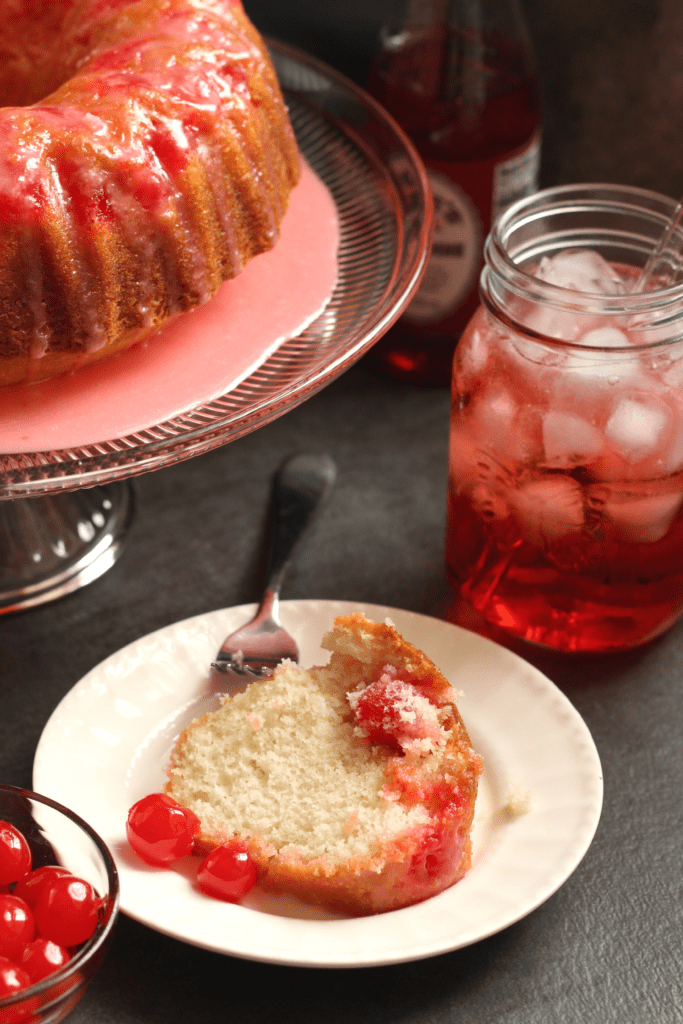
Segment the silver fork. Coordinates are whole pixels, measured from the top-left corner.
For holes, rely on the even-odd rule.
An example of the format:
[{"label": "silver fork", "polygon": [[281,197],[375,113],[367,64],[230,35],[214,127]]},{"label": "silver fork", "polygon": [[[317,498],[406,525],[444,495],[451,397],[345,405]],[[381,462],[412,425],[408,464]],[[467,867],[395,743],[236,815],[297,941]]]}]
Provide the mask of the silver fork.
[{"label": "silver fork", "polygon": [[211,667],[211,686],[214,691],[225,689],[228,682],[244,685],[253,680],[269,676],[283,659],[298,661],[299,654],[296,642],[279,622],[279,596],[283,581],[300,541],[324,503],[336,477],[336,468],[332,459],[324,454],[300,453],[286,460],[275,474],[271,499],[272,521],[272,539],[266,586],[257,613],[253,619],[225,639]]}]

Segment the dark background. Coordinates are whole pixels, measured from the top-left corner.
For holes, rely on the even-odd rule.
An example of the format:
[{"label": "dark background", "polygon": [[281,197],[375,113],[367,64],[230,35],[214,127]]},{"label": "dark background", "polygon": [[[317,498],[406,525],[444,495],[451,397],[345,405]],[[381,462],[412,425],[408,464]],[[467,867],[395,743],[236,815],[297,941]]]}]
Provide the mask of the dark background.
[{"label": "dark background", "polygon": [[[541,184],[545,186],[582,181],[616,182],[650,188],[678,198],[683,194],[683,3],[679,0],[520,0],[535,48],[542,82],[545,126]],[[364,83],[382,21],[396,8],[397,0],[340,0],[336,3],[307,0],[245,0],[245,7],[260,31],[301,47],[333,65],[359,84]]]}]

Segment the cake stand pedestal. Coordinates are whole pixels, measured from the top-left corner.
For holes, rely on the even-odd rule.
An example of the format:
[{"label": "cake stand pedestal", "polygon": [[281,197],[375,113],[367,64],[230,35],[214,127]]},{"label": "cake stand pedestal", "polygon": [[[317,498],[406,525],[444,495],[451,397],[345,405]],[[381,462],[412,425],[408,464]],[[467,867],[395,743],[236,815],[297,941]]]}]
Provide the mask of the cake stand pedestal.
[{"label": "cake stand pedestal", "polygon": [[62,597],[92,581],[109,569],[120,555],[124,538],[132,517],[133,497],[131,484],[126,481],[64,493],[54,493],[31,498],[0,502],[0,614],[10,613]]},{"label": "cake stand pedestal", "polygon": [[[98,578],[119,557],[133,508],[130,478],[209,451],[267,424],[316,393],[356,362],[396,321],[419,285],[428,258],[433,214],[432,198],[425,169],[413,146],[391,118],[369,95],[326,65],[283,44],[272,42],[270,48],[302,155],[330,193],[336,209],[339,237],[334,288],[326,307],[304,329],[272,350],[239,382],[217,398],[196,402],[169,418],[145,420],[147,425],[96,443],[75,436],[65,448],[35,451],[0,450],[0,615],[59,598]],[[147,389],[154,392],[158,381],[152,369]]]}]

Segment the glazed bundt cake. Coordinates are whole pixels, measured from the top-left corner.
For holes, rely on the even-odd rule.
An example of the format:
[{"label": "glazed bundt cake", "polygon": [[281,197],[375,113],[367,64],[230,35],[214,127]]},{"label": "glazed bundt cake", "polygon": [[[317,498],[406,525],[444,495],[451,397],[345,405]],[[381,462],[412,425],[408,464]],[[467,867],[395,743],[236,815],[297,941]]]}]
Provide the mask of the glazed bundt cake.
[{"label": "glazed bundt cake", "polygon": [[425,655],[403,639],[390,624],[376,624],[357,614],[338,618],[322,644],[333,653],[327,666],[304,670],[289,661],[279,666],[272,678],[251,684],[245,692],[225,700],[221,708],[192,723],[178,739],[168,770],[167,793],[199,816],[202,831],[195,841],[199,853],[208,851],[236,836],[243,841],[255,863],[260,885],[267,890],[286,893],[351,914],[369,914],[398,908],[424,900],[458,881],[469,869],[471,857],[470,833],[482,760],[474,753],[448,682]]},{"label": "glazed bundt cake", "polygon": [[46,378],[129,346],[171,318],[210,299],[223,281],[236,275],[250,258],[274,246],[290,192],[299,178],[299,160],[293,133],[267,49],[236,0],[0,0],[0,384]]}]

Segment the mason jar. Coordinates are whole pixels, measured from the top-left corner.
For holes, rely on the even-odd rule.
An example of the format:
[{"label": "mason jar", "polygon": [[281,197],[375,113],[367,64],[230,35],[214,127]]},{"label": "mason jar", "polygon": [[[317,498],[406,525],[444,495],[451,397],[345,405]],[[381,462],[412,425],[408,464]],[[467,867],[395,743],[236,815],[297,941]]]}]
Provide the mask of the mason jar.
[{"label": "mason jar", "polygon": [[667,260],[641,292],[643,268],[675,212],[676,202],[662,195],[632,187],[592,184],[549,188],[517,203],[501,216],[488,236],[480,285],[481,302],[458,345],[453,364],[446,549],[447,575],[461,597],[491,622],[513,635],[563,651],[609,651],[640,645],[668,628],[683,611],[683,289],[676,250],[683,248],[680,230],[674,230]]}]

